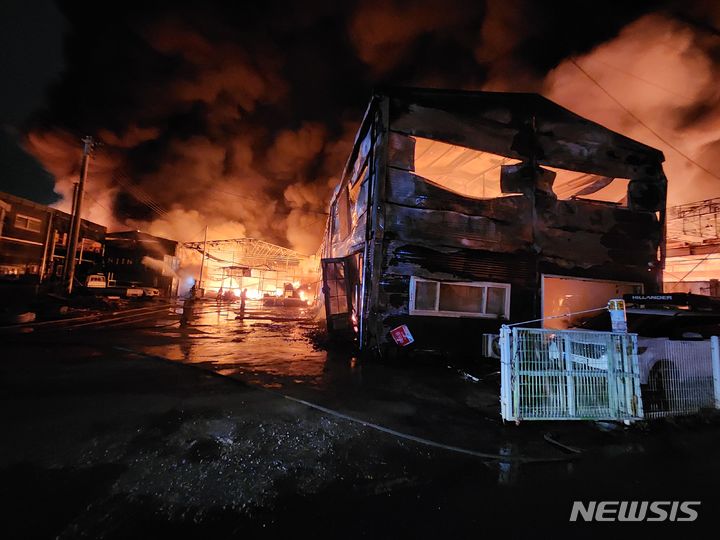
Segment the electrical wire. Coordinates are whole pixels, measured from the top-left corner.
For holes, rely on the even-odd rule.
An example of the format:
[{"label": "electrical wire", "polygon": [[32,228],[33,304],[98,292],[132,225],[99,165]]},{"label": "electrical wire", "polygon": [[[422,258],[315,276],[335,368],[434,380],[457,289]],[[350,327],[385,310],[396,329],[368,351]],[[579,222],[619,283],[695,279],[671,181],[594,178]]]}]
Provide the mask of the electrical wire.
[{"label": "electrical wire", "polygon": [[583,74],[592,82],[609,98],[622,109],[638,123],[644,127],[670,148],[694,165],[708,174],[716,180],[720,180],[718,176],[690,157],[647,124],[617,99],[584,69],[580,66],[574,58],[569,58],[569,61]]},{"label": "electrical wire", "polygon": [[[130,178],[124,173],[120,171],[116,171],[113,175],[112,179],[122,187],[139,202],[140,202],[146,206],[161,217],[166,217],[169,213],[165,210],[148,195],[138,186],[135,186],[128,182],[131,182]],[[119,179],[120,175],[129,181],[125,182]]]},{"label": "electrical wire", "polygon": [[688,271],[680,280],[673,285],[673,289],[674,289],[681,283],[704,262],[707,260],[710,255],[711,254],[707,254],[704,258],[697,262],[697,264],[693,266],[693,268]]},{"label": "electrical wire", "polygon": [[[167,215],[167,211],[162,208],[152,197],[139,186],[133,184],[130,176],[124,168],[120,166],[116,166],[111,173],[111,180],[123,188],[129,194],[138,201],[160,216],[163,217]],[[111,157],[109,152],[105,149],[106,145],[100,140],[93,149],[97,152],[102,152],[106,157]]]},{"label": "electrical wire", "polygon": [[633,78],[670,94],[687,100],[691,99],[690,97],[674,91],[661,85],[618,67],[593,57],[594,58],[585,58],[589,59],[593,62],[599,63],[629,77]]},{"label": "electrical wire", "polygon": [[[490,461],[522,463],[546,463],[571,461],[580,458],[579,454],[551,457],[542,457],[498,454],[478,451],[446,444],[398,431],[312,402],[294,397],[280,392],[252,384],[245,381],[241,381],[243,385],[248,385],[258,390],[296,403],[334,417],[402,439],[423,445],[451,452],[468,455]],[[141,357],[169,362],[178,365],[178,362],[162,356],[146,353],[122,346],[113,346],[114,349]],[[196,365],[181,363],[179,365],[192,369],[204,369]],[[210,374],[231,381],[235,380],[209,370]]]},{"label": "electrical wire", "polygon": [[549,320],[568,317],[574,315],[582,314],[607,310],[607,306],[603,306],[603,307],[573,312],[569,312],[564,314],[525,321],[504,325],[502,326],[512,327],[522,325]]},{"label": "electrical wire", "polygon": [[112,215],[113,212],[104,205],[97,199],[87,191],[85,191],[83,195],[83,197],[88,197],[92,200],[99,206],[108,212]]}]

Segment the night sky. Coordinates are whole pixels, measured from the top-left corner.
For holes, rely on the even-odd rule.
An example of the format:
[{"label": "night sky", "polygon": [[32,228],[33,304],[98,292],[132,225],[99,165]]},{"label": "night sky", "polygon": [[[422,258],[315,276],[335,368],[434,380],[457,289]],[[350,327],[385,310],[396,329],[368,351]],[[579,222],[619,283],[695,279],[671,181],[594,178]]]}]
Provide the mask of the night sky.
[{"label": "night sky", "polygon": [[[617,37],[625,27],[653,12],[702,36],[713,36],[717,10],[711,2],[546,2],[454,0],[384,1],[305,0],[301,2],[127,1],[107,4],[83,1],[3,2],[1,22],[3,89],[0,114],[4,127],[0,141],[1,189],[48,202],[52,197],[52,183],[13,144],[18,139],[58,178],[57,192],[63,194],[77,171],[81,135],[90,134],[102,141],[95,163],[96,200],[119,224],[129,218],[146,224],[164,220],[165,234],[171,234],[174,221],[210,221],[218,236],[233,234],[259,236],[282,244],[305,245],[313,241],[289,234],[288,229],[315,229],[347,152],[373,87],[389,84],[472,89],[494,89],[543,92],[546,75],[570,56],[581,55]],[[715,96],[682,112],[689,126],[718,100]],[[718,43],[703,43],[703,51],[715,62]],[[235,224],[236,232],[222,230],[220,219]]]},{"label": "night sky", "polygon": [[0,72],[3,80],[0,104],[0,190],[35,199],[41,202],[50,202],[57,199],[53,192],[54,181],[38,162],[19,147],[20,130],[24,127],[29,115],[45,106],[48,86],[59,79],[63,66],[62,38],[68,27],[65,19],[52,0],[41,0],[34,2],[32,7],[26,2],[10,0],[0,3]]}]

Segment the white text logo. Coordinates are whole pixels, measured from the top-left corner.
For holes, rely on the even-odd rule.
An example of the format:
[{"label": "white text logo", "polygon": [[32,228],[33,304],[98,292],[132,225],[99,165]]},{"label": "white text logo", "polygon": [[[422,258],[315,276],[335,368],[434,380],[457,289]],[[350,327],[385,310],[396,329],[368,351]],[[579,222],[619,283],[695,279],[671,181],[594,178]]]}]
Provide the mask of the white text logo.
[{"label": "white text logo", "polygon": [[651,522],[658,521],[675,521],[679,522],[694,521],[698,518],[698,511],[692,507],[699,508],[701,501],[590,501],[586,503],[579,501],[574,501],[569,521],[578,521],[578,520],[603,522],[604,521],[634,522],[645,521]]}]

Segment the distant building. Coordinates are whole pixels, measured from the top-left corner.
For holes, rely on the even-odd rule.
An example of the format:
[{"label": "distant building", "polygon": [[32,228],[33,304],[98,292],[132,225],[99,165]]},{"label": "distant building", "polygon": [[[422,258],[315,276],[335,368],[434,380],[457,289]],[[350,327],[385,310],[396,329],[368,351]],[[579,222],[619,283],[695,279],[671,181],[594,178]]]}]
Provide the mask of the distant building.
[{"label": "distant building", "polygon": [[[65,264],[71,216],[57,209],[5,193],[0,192],[0,279],[33,283],[55,279],[61,279]],[[78,261],[76,268],[76,278],[82,282],[87,274],[101,272],[106,227],[86,220],[81,220],[80,239],[76,253]]]},{"label": "distant building", "polygon": [[686,292],[720,297],[720,223],[720,198],[714,198],[671,207],[667,208],[667,257],[664,272],[664,293]]},{"label": "distant building", "polygon": [[[203,294],[216,295],[220,290],[225,291],[229,290],[238,295],[246,288],[248,299],[260,299],[266,296],[283,296],[287,283],[297,288],[303,285],[318,284],[318,266],[316,258],[290,249],[253,238],[238,238],[236,239],[210,240],[206,242],[186,242],[180,252],[183,267],[188,268],[201,265],[203,269],[202,284]],[[201,263],[203,251],[206,255],[205,260]],[[309,290],[303,293],[312,298]]]},{"label": "distant building", "polygon": [[162,295],[171,296],[177,294],[178,283],[177,272],[179,265],[177,254],[178,242],[137,231],[112,232],[106,236],[105,267],[109,285],[138,285],[159,288]]}]

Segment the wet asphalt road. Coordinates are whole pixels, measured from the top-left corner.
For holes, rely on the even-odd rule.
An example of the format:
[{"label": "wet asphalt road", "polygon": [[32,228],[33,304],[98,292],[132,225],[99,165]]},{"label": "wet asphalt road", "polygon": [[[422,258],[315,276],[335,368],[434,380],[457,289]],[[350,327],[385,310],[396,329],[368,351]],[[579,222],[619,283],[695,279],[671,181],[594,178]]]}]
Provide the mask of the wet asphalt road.
[{"label": "wet asphalt road", "polygon": [[[685,535],[696,526],[717,524],[720,507],[720,466],[715,458],[720,428],[714,419],[609,429],[591,423],[502,425],[498,412],[497,366],[470,359],[391,366],[361,360],[350,351],[316,349],[317,325],[304,310],[267,308],[251,302],[241,319],[236,306],[199,303],[188,325],[181,327],[179,308],[160,308],[149,315],[100,324],[6,336],[0,376],[1,419],[5,428],[0,474],[5,495],[15,502],[5,506],[8,537],[246,536],[273,537],[297,533],[355,537],[434,536],[477,537],[492,532],[511,536],[545,531],[556,536],[648,534],[660,530]],[[702,500],[698,523],[591,524],[567,523],[572,500]],[[411,436],[479,452],[509,456],[506,460],[482,459],[414,442],[285,398],[314,403],[331,411]],[[544,440],[546,435],[583,450],[578,459]],[[569,461],[525,463],[525,458]]]}]

